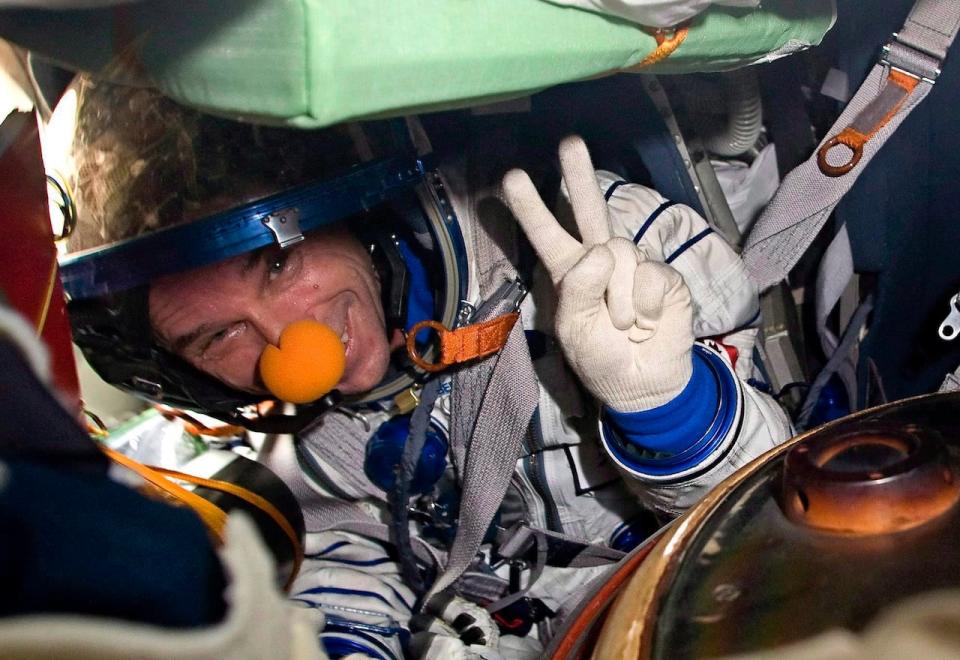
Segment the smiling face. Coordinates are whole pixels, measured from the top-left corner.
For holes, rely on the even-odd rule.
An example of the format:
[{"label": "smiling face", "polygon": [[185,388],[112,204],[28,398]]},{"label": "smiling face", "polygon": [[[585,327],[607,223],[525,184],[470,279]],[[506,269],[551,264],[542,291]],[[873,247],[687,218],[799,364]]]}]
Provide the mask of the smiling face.
[{"label": "smiling face", "polygon": [[389,341],[380,295],[380,284],[370,258],[362,244],[344,230],[311,234],[293,249],[269,248],[183,273],[164,277],[152,282],[149,297],[149,318],[162,346],[230,386],[247,392],[265,393],[257,371],[259,357],[267,343],[276,345],[281,331],[290,323],[307,317],[330,326],[346,345],[346,368],[338,389],[346,395],[367,391],[380,383],[388,368],[391,350],[403,341],[397,331]]}]

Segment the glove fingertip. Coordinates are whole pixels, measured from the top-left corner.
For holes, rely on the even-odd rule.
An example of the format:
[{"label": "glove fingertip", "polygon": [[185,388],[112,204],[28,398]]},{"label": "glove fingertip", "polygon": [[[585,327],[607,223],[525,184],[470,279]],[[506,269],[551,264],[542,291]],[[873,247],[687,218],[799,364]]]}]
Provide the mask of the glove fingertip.
[{"label": "glove fingertip", "polygon": [[583,138],[577,134],[572,134],[564,137],[560,142],[558,150],[561,161],[568,161],[574,159],[580,160],[585,158],[590,163],[589,151]]},{"label": "glove fingertip", "polygon": [[535,191],[533,184],[527,172],[522,169],[515,168],[510,170],[504,175],[501,185],[501,189],[504,200],[511,209],[517,204],[529,199],[531,191]]}]

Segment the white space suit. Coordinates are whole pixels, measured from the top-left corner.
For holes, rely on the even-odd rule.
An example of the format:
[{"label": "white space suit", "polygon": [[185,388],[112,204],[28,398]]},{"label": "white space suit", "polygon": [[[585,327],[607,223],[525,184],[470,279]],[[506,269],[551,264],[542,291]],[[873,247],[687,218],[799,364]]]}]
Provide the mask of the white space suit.
[{"label": "white space suit", "polygon": [[[687,463],[664,470],[618,451],[624,440],[615,422],[599,426],[597,406],[578,384],[552,334],[555,295],[541,268],[533,272],[531,292],[520,309],[539,386],[539,404],[496,522],[503,531],[519,523],[587,544],[622,547],[623,534],[650,509],[663,519],[681,513],[726,476],[791,435],[791,426],[777,403],[743,381],[753,375],[752,350],[759,313],[758,295],[736,253],[691,209],[670,203],[650,189],[618,180],[614,175],[600,170],[596,179],[607,200],[612,233],[634,240],[648,258],[671,264],[683,277],[691,296],[695,337],[719,337],[727,348],[697,344],[694,360],[708,366],[723,385],[723,403],[710,402],[714,436],[708,450]],[[326,613],[327,627],[321,636],[330,651],[362,651],[374,657],[401,657],[417,596],[402,582],[399,569],[387,545],[351,531],[323,530],[324,522],[336,518],[315,512],[349,502],[382,523],[388,520],[386,494],[364,475],[364,450],[367,439],[389,415],[376,407],[328,416],[322,424],[305,432],[295,456],[292,445],[280,443],[268,463],[285,478],[304,503],[308,531],[307,558],[291,593],[293,600]],[[525,637],[499,636],[485,612],[461,599],[448,603],[428,632],[416,636],[415,653],[428,648],[433,657],[465,650],[452,623],[466,611],[483,631],[486,644],[469,647],[487,657],[534,657],[554,626],[585,585],[608,569],[548,565],[532,572],[530,562],[493,562],[489,544],[481,547],[482,565],[505,585],[511,581],[552,613]],[[479,280],[495,271],[480,263],[477,232],[483,232],[477,213],[488,193],[468,189],[461,171],[454,167],[443,171],[467,244],[471,302],[480,300]],[[450,428],[450,380],[445,380],[432,416],[437,428]],[[515,231],[513,220],[504,213],[502,230]],[[705,408],[695,395],[686,410]],[[411,535],[421,534],[423,527],[411,522]],[[450,484],[458,478],[448,466]]]}]

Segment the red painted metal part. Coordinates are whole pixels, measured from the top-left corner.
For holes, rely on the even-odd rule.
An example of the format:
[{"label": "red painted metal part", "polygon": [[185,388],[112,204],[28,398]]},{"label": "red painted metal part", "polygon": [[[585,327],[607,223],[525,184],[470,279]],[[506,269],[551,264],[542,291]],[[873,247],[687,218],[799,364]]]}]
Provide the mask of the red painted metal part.
[{"label": "red painted metal part", "polygon": [[55,385],[79,415],[80,409],[79,385],[64,297],[56,264],[57,257],[49,216],[46,179],[40,150],[39,133],[34,115],[26,113],[13,113],[0,126],[0,145],[7,144],[0,152],[0,288],[10,305],[35,326],[49,350]]}]

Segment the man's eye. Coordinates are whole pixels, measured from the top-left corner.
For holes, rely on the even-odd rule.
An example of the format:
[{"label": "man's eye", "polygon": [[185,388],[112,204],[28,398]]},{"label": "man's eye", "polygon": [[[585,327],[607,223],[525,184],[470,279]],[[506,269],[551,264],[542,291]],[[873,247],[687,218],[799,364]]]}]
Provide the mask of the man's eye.
[{"label": "man's eye", "polygon": [[201,352],[205,352],[210,349],[215,347],[220,343],[238,334],[242,328],[242,324],[238,323],[235,323],[208,336],[201,348]]},{"label": "man's eye", "polygon": [[226,328],[210,335],[206,339],[201,346],[201,353],[204,353],[216,345],[226,337],[227,332]]},{"label": "man's eye", "polygon": [[271,279],[281,274],[286,267],[288,256],[285,252],[279,251],[267,255],[267,267],[268,275]]}]

